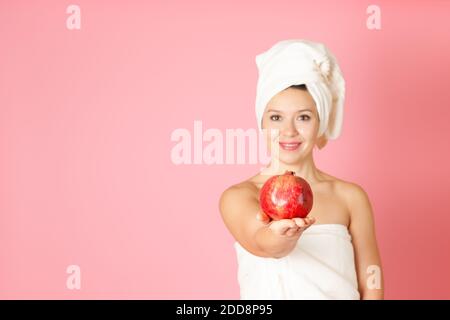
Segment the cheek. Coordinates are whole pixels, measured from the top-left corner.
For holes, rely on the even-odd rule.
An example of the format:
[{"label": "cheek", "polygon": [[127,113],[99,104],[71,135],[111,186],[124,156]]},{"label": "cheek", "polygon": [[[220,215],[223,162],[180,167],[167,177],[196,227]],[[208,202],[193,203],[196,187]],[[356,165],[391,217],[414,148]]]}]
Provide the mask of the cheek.
[{"label": "cheek", "polygon": [[310,136],[310,132],[308,131],[311,131],[303,126],[299,128],[298,129],[298,130],[301,136],[306,138]]},{"label": "cheek", "polygon": [[269,146],[275,142],[273,141],[276,141],[278,134],[272,130],[272,132],[271,134],[271,130],[266,130],[265,133],[264,138],[267,145],[268,146]]},{"label": "cheek", "polygon": [[312,122],[308,123],[301,123],[296,126],[297,130],[303,138],[311,138],[315,136],[316,132],[318,132],[319,129],[318,124],[313,123],[315,122]]},{"label": "cheek", "polygon": [[280,130],[279,130],[276,128],[270,127],[272,128],[263,127],[264,139],[266,145],[269,149],[269,151],[271,147],[278,142],[280,134]]},{"label": "cheek", "polygon": [[262,120],[262,128],[266,128],[267,129],[272,127],[272,123],[271,123],[270,119],[268,119],[265,115]]}]

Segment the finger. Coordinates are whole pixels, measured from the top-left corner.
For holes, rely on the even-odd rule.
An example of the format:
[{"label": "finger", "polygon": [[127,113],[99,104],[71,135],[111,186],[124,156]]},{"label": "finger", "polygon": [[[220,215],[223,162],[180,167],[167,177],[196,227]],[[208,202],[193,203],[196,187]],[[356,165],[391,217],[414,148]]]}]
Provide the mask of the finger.
[{"label": "finger", "polygon": [[292,235],[296,233],[299,229],[299,227],[294,219],[288,219],[288,221],[286,221],[286,226],[288,227],[286,231],[289,235]]},{"label": "finger", "polygon": [[287,236],[291,236],[289,237],[296,235],[296,234],[298,230],[298,228],[294,229],[296,228],[290,228],[292,229],[288,229],[285,234]]},{"label": "finger", "polygon": [[311,225],[314,223],[315,223],[316,219],[313,217],[306,217],[305,219],[306,225],[310,226]]},{"label": "finger", "polygon": [[315,222],[315,219],[313,222],[305,226],[304,230],[303,231],[307,229],[312,226]]},{"label": "finger", "polygon": [[295,220],[293,219],[289,219],[286,221],[286,225],[287,224],[289,229],[292,229],[297,230],[298,228],[298,226]]},{"label": "finger", "polygon": [[293,219],[279,219],[281,220],[274,221],[274,223],[285,226],[288,228],[293,228],[297,226],[297,225]]},{"label": "finger", "polygon": [[286,231],[285,234],[288,236],[293,236],[297,234],[300,229],[296,223],[294,221],[294,224],[289,227]]},{"label": "finger", "polygon": [[274,231],[279,234],[284,234],[291,228],[296,227],[296,226],[295,222],[290,219],[280,219],[282,220],[272,221],[270,227],[273,231]]},{"label": "finger", "polygon": [[286,233],[286,232],[289,228],[289,227],[283,224],[280,224],[274,223],[270,225],[270,228],[274,233],[282,235]]},{"label": "finger", "polygon": [[305,222],[303,219],[299,218],[293,218],[294,221],[299,228],[300,228],[304,227],[306,223]]},{"label": "finger", "polygon": [[295,225],[295,221],[293,226],[291,225],[288,229],[287,227],[286,234],[288,236],[292,236],[296,234],[299,230],[300,229],[299,226],[298,227],[296,223]]},{"label": "finger", "polygon": [[269,224],[269,229],[271,229],[273,231],[279,232],[283,226],[278,223],[278,221],[274,220]]}]

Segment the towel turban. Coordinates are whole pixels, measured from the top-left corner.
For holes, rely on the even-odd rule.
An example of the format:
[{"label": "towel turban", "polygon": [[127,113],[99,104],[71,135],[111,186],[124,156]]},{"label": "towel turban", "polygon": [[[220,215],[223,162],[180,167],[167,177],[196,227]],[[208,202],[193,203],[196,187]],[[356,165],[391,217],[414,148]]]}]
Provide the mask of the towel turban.
[{"label": "towel turban", "polygon": [[293,85],[305,84],[315,102],[320,121],[318,137],[323,135],[326,140],[335,139],[340,135],[343,121],[343,111],[345,95],[345,82],[335,57],[324,44],[300,39],[279,41],[268,50],[256,56],[256,61],[259,75],[257,84],[256,105],[256,115],[259,129],[262,130],[262,120],[264,111],[271,98],[281,91]]}]

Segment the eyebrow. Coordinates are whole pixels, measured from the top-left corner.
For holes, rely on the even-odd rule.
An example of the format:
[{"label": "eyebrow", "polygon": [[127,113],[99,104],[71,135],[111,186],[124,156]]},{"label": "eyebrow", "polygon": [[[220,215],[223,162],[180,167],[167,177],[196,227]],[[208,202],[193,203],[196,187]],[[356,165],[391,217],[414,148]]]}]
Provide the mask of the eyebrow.
[{"label": "eyebrow", "polygon": [[[283,111],[279,110],[271,109],[266,110],[269,112],[276,112],[283,113]],[[300,112],[307,111],[312,113],[312,110],[308,109],[300,109],[302,110],[298,110],[295,112]]]}]

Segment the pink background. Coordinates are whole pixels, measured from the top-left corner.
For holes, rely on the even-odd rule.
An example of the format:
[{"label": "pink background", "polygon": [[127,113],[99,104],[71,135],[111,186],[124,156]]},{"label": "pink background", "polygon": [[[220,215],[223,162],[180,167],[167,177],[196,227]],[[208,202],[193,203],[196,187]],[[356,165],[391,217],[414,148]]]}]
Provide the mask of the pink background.
[{"label": "pink background", "polygon": [[[218,209],[218,198],[225,188],[257,173],[260,165],[174,165],[171,161],[171,132],[180,127],[193,131],[194,120],[202,120],[204,129],[256,128],[254,107],[257,73],[254,57],[281,39],[304,38],[325,43],[338,58],[348,84],[343,135],[314,156],[318,167],[332,175],[360,184],[371,196],[385,275],[386,299],[450,298],[450,241],[449,152],[450,62],[449,21],[450,1],[307,1],[160,1],[0,1],[0,298],[110,299],[239,299],[233,239],[223,225]],[[372,3],[381,6],[382,30],[366,29],[366,7]],[[72,3],[81,6],[81,30],[66,29],[66,7]],[[81,291],[66,288],[66,266],[73,264],[81,266]]]}]

